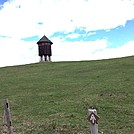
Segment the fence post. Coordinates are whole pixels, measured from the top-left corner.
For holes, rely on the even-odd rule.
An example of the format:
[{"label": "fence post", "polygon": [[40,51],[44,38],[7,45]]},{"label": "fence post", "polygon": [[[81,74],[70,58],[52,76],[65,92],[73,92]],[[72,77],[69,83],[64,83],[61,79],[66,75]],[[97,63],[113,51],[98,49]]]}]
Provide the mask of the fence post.
[{"label": "fence post", "polygon": [[6,123],[7,126],[8,132],[8,134],[13,134],[12,125],[11,117],[10,112],[9,102],[8,99],[5,99],[4,102],[4,109],[3,122],[3,127]]},{"label": "fence post", "polygon": [[97,115],[97,113],[96,109],[88,109],[89,114],[88,118],[87,118],[90,123],[90,134],[98,134],[98,121],[100,117]]}]

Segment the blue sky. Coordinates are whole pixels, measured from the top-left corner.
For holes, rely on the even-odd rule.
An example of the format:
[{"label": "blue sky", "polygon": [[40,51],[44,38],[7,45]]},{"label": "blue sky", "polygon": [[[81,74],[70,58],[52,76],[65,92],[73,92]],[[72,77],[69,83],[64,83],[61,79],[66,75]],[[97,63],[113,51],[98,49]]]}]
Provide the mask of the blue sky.
[{"label": "blue sky", "polygon": [[[81,41],[94,41],[100,39],[100,40],[106,38],[107,40],[111,45],[107,47],[114,47],[112,48],[117,47],[123,45],[129,41],[130,40],[134,40],[134,19],[132,20],[128,20],[125,25],[126,26],[119,26],[114,28],[109,31],[104,30],[88,31],[88,33],[83,29],[85,28],[81,29],[78,29],[80,28],[75,29],[73,33],[67,33],[61,32],[57,32],[52,35],[52,37],[56,37],[60,36],[64,37],[66,41],[70,42]],[[66,38],[68,34],[74,34],[76,33],[80,35],[80,36],[76,38]],[[91,33],[89,32],[94,33],[93,35],[87,34],[89,33]]]},{"label": "blue sky", "polygon": [[[1,17],[0,26],[0,67],[4,66],[8,66],[24,64],[34,63],[39,61],[38,52],[38,48],[36,43],[44,34],[53,42],[52,51],[53,52],[52,61],[70,61],[91,60],[104,59],[121,57],[134,55],[134,0],[67,0],[27,0],[0,0],[0,19]],[[13,59],[9,61],[9,54],[11,59]]]},{"label": "blue sky", "polygon": [[0,5],[2,5],[9,0],[0,0]]}]

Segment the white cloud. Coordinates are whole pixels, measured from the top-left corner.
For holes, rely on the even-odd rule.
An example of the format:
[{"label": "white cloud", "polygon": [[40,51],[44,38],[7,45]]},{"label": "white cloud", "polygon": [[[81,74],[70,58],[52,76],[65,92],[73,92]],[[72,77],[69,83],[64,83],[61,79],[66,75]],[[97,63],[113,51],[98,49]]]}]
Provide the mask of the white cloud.
[{"label": "white cloud", "polygon": [[[85,34],[77,33],[71,33],[67,34],[65,38],[67,39],[67,38],[71,39],[75,39],[80,37],[80,39],[82,35],[83,37],[93,35],[97,33],[94,32],[90,32]],[[81,29],[81,28],[80,27],[80,29]]]},{"label": "white cloud", "polygon": [[106,41],[104,40],[97,40],[99,41],[85,42],[69,42],[71,43],[67,42],[57,42],[56,45],[54,45],[52,46],[53,50],[53,60],[59,59],[62,60],[79,60],[90,59],[90,56],[94,51],[104,49],[106,46]]},{"label": "white cloud", "polygon": [[86,60],[90,60],[103,59],[114,58],[128,56],[134,55],[134,41],[131,41],[119,47],[115,48],[109,48],[109,43],[104,39],[101,40],[85,42],[61,42],[57,40],[54,42],[57,43],[52,46],[53,50],[53,55],[52,57],[53,61],[73,61]]},{"label": "white cloud", "polygon": [[[13,0],[15,1],[9,3],[7,2],[4,6],[4,10],[3,8],[0,12],[0,19],[1,17],[0,26],[0,30],[1,28],[0,34],[12,36],[18,38],[25,37],[37,34],[39,34],[43,35],[44,33],[48,35],[48,36],[53,34],[54,32],[59,31],[64,31],[69,32],[74,30],[75,28],[80,27],[85,27],[87,31],[93,30],[104,29],[108,29],[117,27],[119,25],[125,25],[126,21],[134,18],[134,8],[133,1],[127,0],[91,0],[87,1],[83,0],[22,0]],[[38,22],[43,22],[42,26],[37,25]]]},{"label": "white cloud", "polygon": [[77,33],[71,33],[73,34],[69,34],[65,37],[68,38],[72,39],[80,37],[81,35]]},{"label": "white cloud", "polygon": [[119,47],[115,48],[106,48],[101,51],[99,51],[95,53],[94,52],[95,59],[102,59],[115,58],[127,56],[131,56],[134,55],[134,44],[133,46],[134,42],[134,41],[131,41]]},{"label": "white cloud", "polygon": [[37,48],[38,50],[36,43],[34,42],[29,43],[29,42],[20,41],[15,39],[6,38],[2,39],[0,37],[0,67],[5,66],[17,65],[21,64],[25,64],[37,62],[39,61],[39,57],[36,55],[38,55]]}]

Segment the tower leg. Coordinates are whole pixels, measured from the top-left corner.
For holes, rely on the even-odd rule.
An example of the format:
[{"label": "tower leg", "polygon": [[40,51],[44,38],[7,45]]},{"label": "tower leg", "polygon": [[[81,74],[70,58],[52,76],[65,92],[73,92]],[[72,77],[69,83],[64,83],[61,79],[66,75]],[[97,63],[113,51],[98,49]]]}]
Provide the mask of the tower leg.
[{"label": "tower leg", "polygon": [[44,61],[43,60],[43,56],[40,56],[40,62]]},{"label": "tower leg", "polygon": [[44,56],[45,60],[46,62],[47,60],[47,56]]},{"label": "tower leg", "polygon": [[48,56],[48,60],[51,61],[51,56]]}]

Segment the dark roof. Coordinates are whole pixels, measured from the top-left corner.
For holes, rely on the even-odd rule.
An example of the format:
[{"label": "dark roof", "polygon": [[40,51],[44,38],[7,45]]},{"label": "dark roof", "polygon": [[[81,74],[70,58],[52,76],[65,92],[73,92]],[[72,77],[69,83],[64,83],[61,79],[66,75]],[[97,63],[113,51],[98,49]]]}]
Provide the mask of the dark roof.
[{"label": "dark roof", "polygon": [[49,43],[54,44],[44,35],[37,43],[37,44],[42,43]]}]

